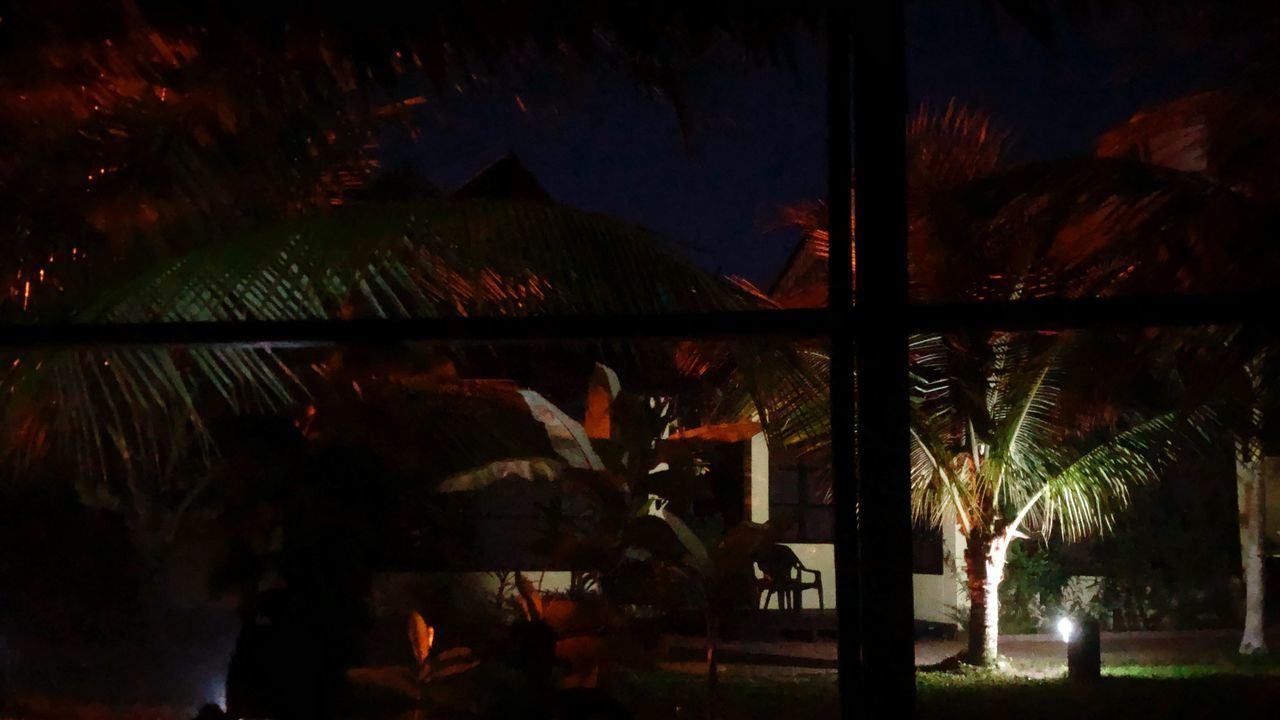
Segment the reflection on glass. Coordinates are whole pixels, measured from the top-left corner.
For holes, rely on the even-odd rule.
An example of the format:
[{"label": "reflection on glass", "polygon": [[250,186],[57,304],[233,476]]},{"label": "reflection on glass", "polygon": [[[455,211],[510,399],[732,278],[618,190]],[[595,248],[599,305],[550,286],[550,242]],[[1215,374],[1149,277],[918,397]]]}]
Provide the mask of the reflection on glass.
[{"label": "reflection on glass", "polygon": [[[602,346],[457,344],[336,347],[309,344],[26,347],[0,349],[0,489],[5,539],[0,561],[0,716],[74,717],[136,705],[163,717],[200,717],[523,718],[720,716],[717,702],[751,692],[732,675],[718,687],[717,644],[731,638],[776,640],[789,620],[761,607],[761,552],[784,547],[784,522],[768,517],[769,450],[820,460],[827,447],[826,368],[816,343],[791,345],[746,337],[705,344],[636,342],[623,335]],[[530,4],[478,1],[401,12],[378,3],[304,9],[290,4],[104,2],[87,8],[55,2],[0,8],[0,321],[58,341],[97,325],[195,323],[324,320],[345,333],[356,319],[563,316],[619,318],[777,309],[767,292],[799,233],[774,227],[779,208],[822,197],[826,180],[821,7],[706,8],[605,3],[547,12]],[[827,582],[799,589],[771,576],[773,593],[833,606],[829,506],[815,517],[803,499],[794,522],[821,552],[800,558]],[[828,658],[815,704],[830,710],[834,680]]]},{"label": "reflection on glass", "polygon": [[[1095,618],[1117,633],[1161,624],[1187,630],[1225,623],[1235,603],[1225,578],[1241,573],[1250,585],[1252,555],[1236,553],[1240,541],[1266,546],[1271,530],[1256,489],[1275,484],[1263,459],[1270,436],[1257,421],[1272,406],[1257,354],[1274,342],[1274,335],[1249,333],[1246,340],[1232,328],[1165,328],[1026,333],[975,332],[913,337],[912,503],[917,525],[916,554],[917,590],[967,612],[967,662],[984,663],[1005,651],[1000,634],[1051,631],[1050,622],[1065,613]],[[1167,647],[1197,654],[1189,638],[1173,635]],[[917,619],[945,624],[945,615],[919,615]],[[1246,623],[1243,648],[1255,641]],[[1025,668],[1026,649],[1012,641]]]},{"label": "reflection on glass", "polygon": [[908,124],[912,291],[917,302],[983,301],[1262,290],[1277,266],[1268,221],[1279,170],[1270,132],[1279,109],[1273,94],[1275,11],[1256,2],[1232,11],[1211,2],[1192,2],[1149,11],[1124,3],[1081,16],[1049,3],[1035,8],[947,1],[927,11],[922,4],[908,11],[910,86],[929,122]]},{"label": "reflection on glass", "polygon": [[[5,358],[4,549],[0,557],[6,583],[36,592],[41,599],[6,605],[5,642],[18,660],[18,698],[55,693],[60,706],[146,702],[184,708],[198,701],[217,702],[237,717],[325,715],[334,707],[361,718],[466,705],[482,717],[508,717],[579,702],[599,712],[671,713],[676,705],[706,705],[707,652],[722,643],[779,641],[790,622],[778,610],[833,608],[832,512],[809,470],[826,451],[826,389],[808,348],[743,339],[722,343],[632,343],[627,347],[556,345],[118,349],[14,352]],[[771,473],[771,445],[805,476]],[[73,680],[80,661],[104,668],[102,682]],[[797,558],[782,576],[769,560],[781,551]],[[675,683],[682,695],[651,697],[655,683]],[[788,493],[807,502],[771,508],[768,498]],[[833,613],[806,621],[831,635]],[[35,535],[55,534],[34,556]]]},{"label": "reflection on glass", "polygon": [[[726,278],[765,286],[777,273],[795,237],[771,225],[779,206],[822,195],[824,183],[824,86],[816,9],[719,15],[680,10],[587,9],[567,23],[480,1],[442,15],[368,18],[346,9],[299,19],[292,11],[228,16],[204,6],[168,12],[108,1],[90,19],[45,8],[9,10],[0,25],[4,77],[19,78],[0,98],[3,212],[12,221],[0,274],[0,316],[16,322],[304,317],[695,312],[773,307]],[[150,291],[127,310],[102,307],[102,296],[136,295]]]}]

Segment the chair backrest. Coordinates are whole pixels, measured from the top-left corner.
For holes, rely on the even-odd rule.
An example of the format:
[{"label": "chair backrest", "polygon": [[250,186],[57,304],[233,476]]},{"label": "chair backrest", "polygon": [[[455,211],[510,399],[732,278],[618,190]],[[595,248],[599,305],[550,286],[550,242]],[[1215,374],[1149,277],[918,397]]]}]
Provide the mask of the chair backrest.
[{"label": "chair backrest", "polygon": [[791,548],[781,544],[774,544],[762,548],[756,558],[756,563],[763,574],[776,581],[793,579],[793,570],[802,566],[797,556]]}]

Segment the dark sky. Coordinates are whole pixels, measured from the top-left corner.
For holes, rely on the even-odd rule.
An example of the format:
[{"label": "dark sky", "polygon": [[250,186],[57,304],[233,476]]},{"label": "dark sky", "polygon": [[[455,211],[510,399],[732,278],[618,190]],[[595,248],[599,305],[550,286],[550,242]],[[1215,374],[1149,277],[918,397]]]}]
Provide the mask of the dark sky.
[{"label": "dark sky", "polygon": [[[768,284],[795,243],[795,233],[768,229],[780,206],[822,197],[825,192],[824,76],[820,52],[808,38],[799,38],[794,68],[715,67],[690,80],[692,138],[686,136],[670,103],[640,89],[624,77],[601,76],[571,91],[556,83],[496,83],[437,101],[418,119],[419,136],[407,152],[432,180],[447,190],[510,151],[515,151],[554,197],[566,204],[623,218],[650,227],[709,268]],[[952,97],[986,112],[1014,133],[1013,161],[1044,159],[1089,152],[1097,135],[1142,108],[1203,87],[1212,73],[1204,61],[1170,52],[1119,20],[1100,27],[1063,26],[1049,45],[975,0],[918,0],[909,9],[909,80],[913,104],[945,105]]]}]

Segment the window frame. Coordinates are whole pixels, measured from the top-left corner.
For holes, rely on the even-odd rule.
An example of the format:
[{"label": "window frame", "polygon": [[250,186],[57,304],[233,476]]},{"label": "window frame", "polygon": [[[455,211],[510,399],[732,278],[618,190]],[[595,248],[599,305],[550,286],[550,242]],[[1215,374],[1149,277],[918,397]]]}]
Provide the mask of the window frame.
[{"label": "window frame", "polygon": [[[903,0],[849,3],[827,2],[828,84],[828,195],[830,217],[847,216],[852,210],[848,183],[856,163],[861,176],[877,178],[860,186],[856,205],[861,236],[855,307],[851,227],[838,221],[830,230],[829,304],[826,308],[651,316],[471,317],[386,320],[333,320],[128,324],[15,324],[0,331],[0,348],[89,348],[131,346],[285,345],[391,345],[413,341],[474,342],[759,337],[826,339],[831,347],[831,432],[837,574],[841,705],[843,716],[910,717],[914,707],[914,642],[912,622],[912,538],[909,485],[860,479],[909,476],[906,343],[911,332],[971,329],[1061,329],[1124,325],[1153,326],[1248,324],[1275,326],[1280,320],[1267,311],[1274,293],[914,305],[908,300],[904,122],[907,117]],[[864,382],[855,403],[854,367]],[[862,539],[875,552],[859,553]]]},{"label": "window frame", "polygon": [[[793,517],[795,525],[784,530],[784,542],[800,544],[834,544],[834,521],[829,532],[818,532],[810,527],[809,519],[814,512],[830,513],[833,521],[836,514],[834,502],[813,500],[815,485],[820,486],[821,482],[812,476],[818,469],[793,457],[776,458],[771,452],[769,472],[770,484],[768,502],[769,517]],[[795,473],[795,501],[779,501],[772,499],[778,483],[777,474],[781,470],[787,470]],[[794,529],[794,537],[789,531]]]}]

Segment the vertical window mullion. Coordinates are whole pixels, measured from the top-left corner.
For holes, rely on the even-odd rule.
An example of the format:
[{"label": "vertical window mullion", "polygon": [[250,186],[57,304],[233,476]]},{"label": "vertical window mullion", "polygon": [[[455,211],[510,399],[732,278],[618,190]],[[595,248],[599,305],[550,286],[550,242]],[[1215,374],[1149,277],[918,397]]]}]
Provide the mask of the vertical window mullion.
[{"label": "vertical window mullion", "polygon": [[[913,717],[915,700],[909,430],[906,145],[907,96],[905,58],[905,23],[903,1],[852,3],[853,157],[858,180],[855,204],[859,240],[856,276],[860,323],[856,342],[858,474],[857,517],[860,549],[863,672],[869,715],[876,718]],[[847,203],[837,213],[835,192],[848,199],[849,174],[837,189],[833,172],[831,226],[832,287],[846,288],[851,265]],[[846,417],[833,406],[833,448],[853,439],[853,421],[835,422]],[[831,297],[833,315],[852,325],[851,292]],[[849,364],[832,364],[832,382],[852,374]],[[850,510],[847,497],[838,507],[842,520]],[[833,336],[833,342],[852,343],[853,336]]]},{"label": "vertical window mullion", "polygon": [[857,513],[859,491],[854,449],[855,407],[852,308],[853,294],[851,225],[846,220],[852,212],[849,185],[852,174],[852,149],[850,143],[851,78],[850,73],[850,3],[834,0],[828,4],[827,27],[828,238],[828,333],[832,492],[835,509],[834,547],[838,628],[839,689],[841,716],[847,718],[864,716],[863,669],[862,580]]}]

